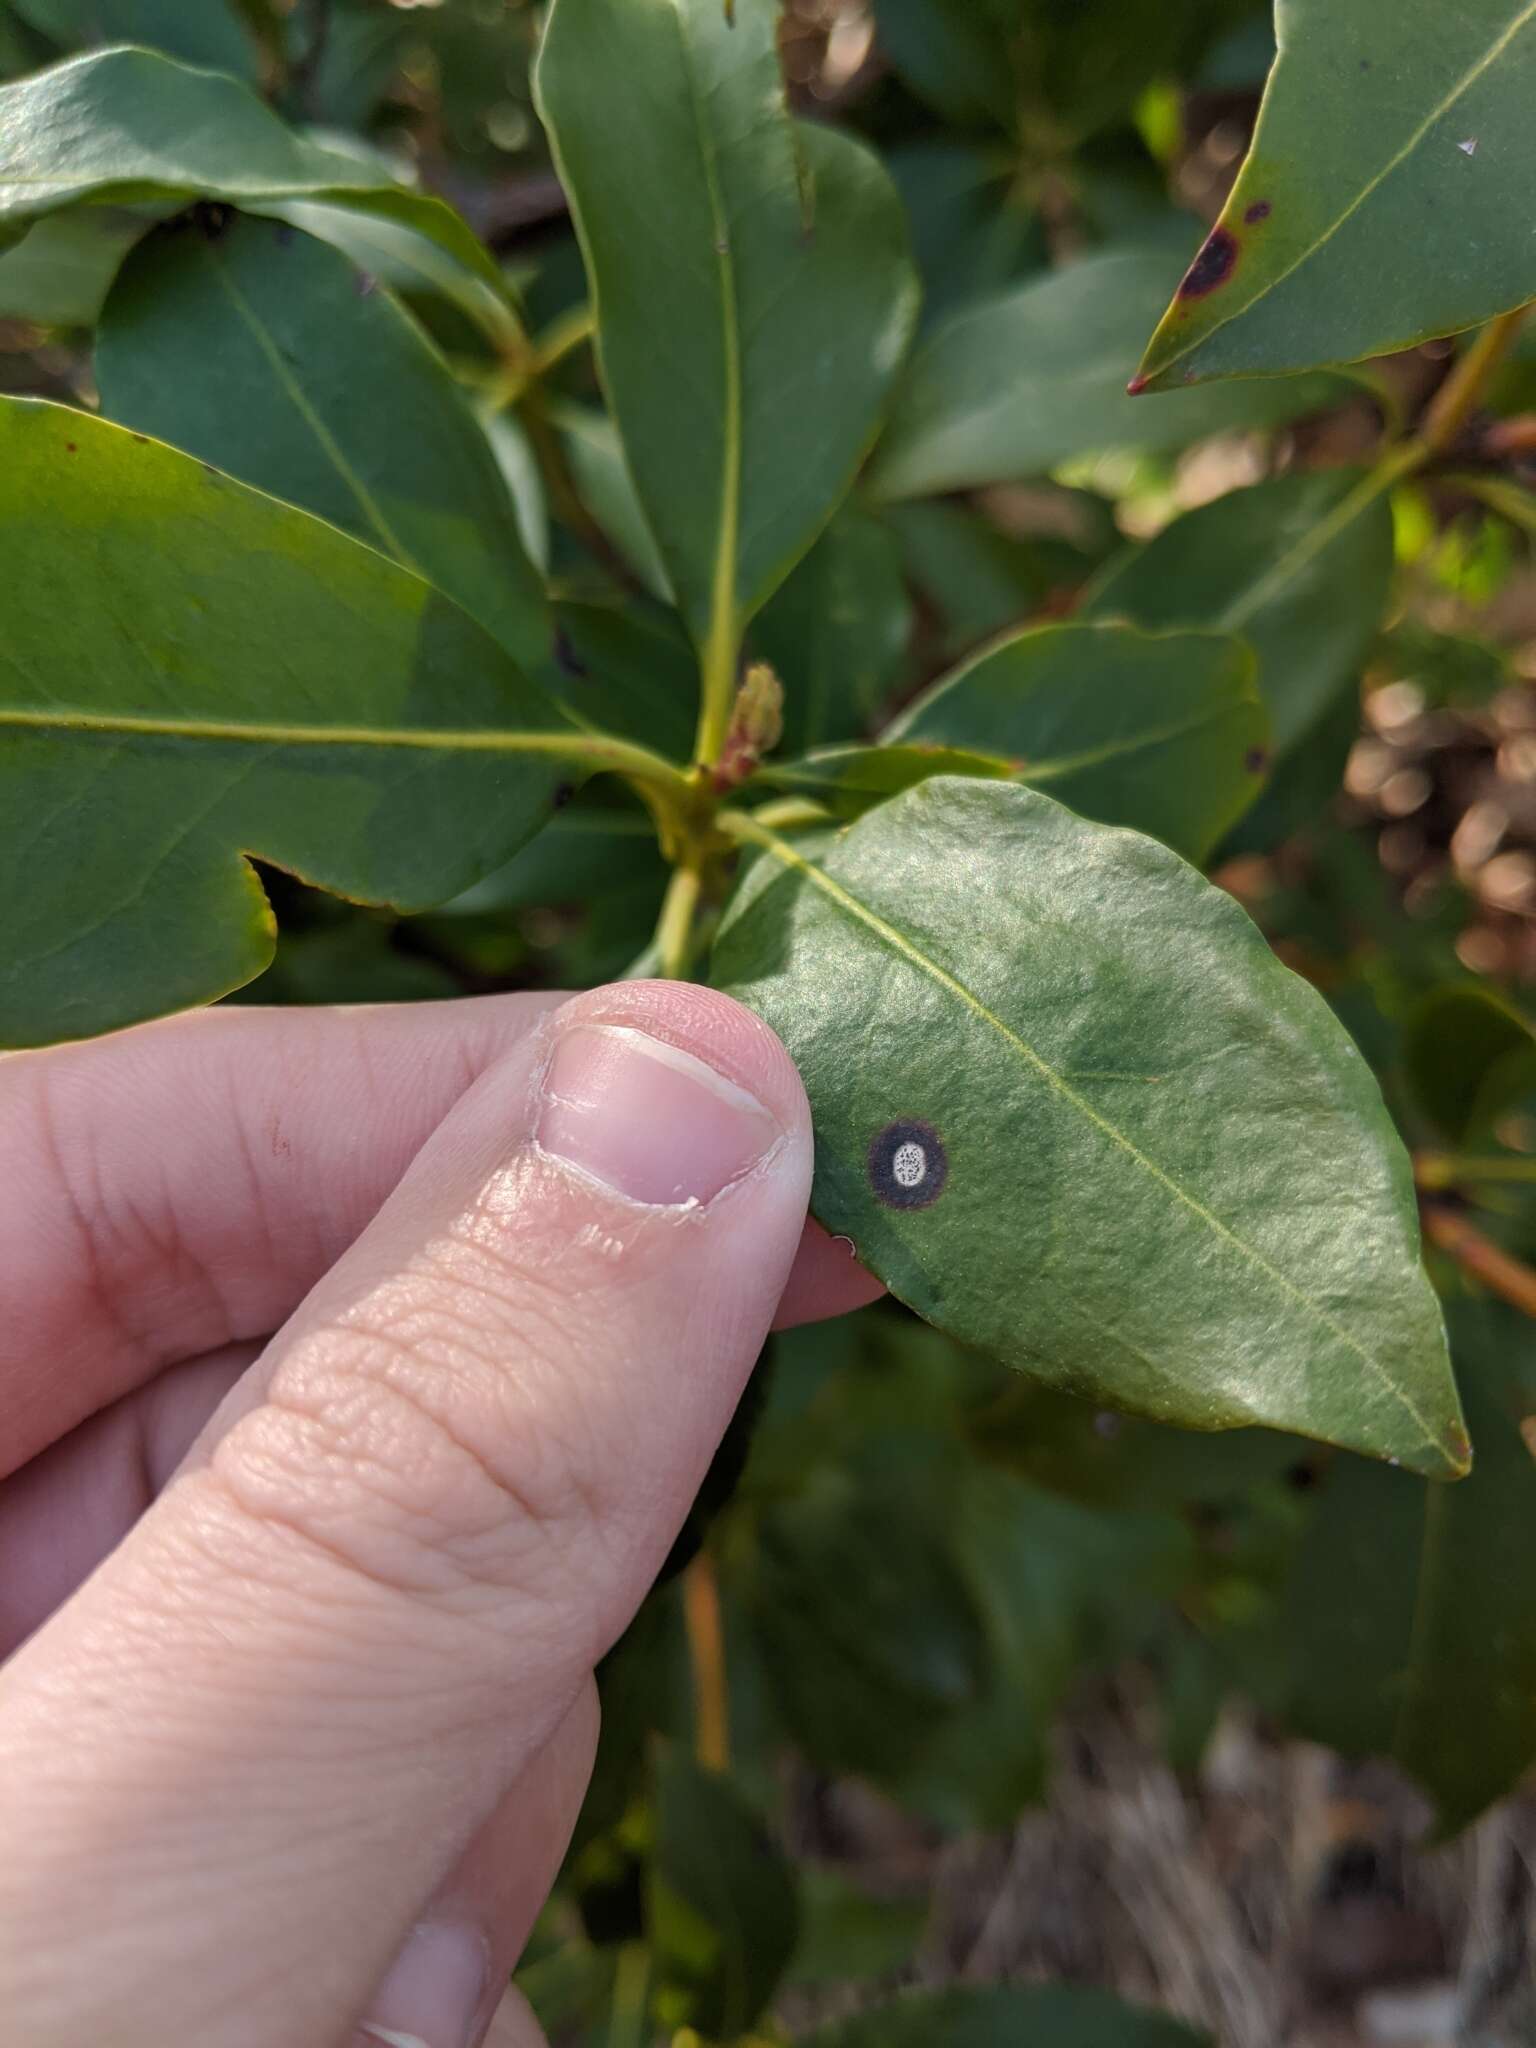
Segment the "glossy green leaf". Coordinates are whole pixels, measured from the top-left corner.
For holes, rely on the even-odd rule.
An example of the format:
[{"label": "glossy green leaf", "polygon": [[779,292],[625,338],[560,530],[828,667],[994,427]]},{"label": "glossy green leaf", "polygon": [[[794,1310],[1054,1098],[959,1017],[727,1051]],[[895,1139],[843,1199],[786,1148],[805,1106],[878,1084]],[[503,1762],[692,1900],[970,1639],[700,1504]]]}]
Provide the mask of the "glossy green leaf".
[{"label": "glossy green leaf", "polygon": [[784,717],[780,749],[785,755],[869,733],[887,702],[903,663],[912,626],[912,607],[905,588],[899,544],[886,528],[860,511],[844,509],[756,619],[751,635],[753,651],[773,665],[784,687]]},{"label": "glossy green leaf", "polygon": [[76,206],[208,199],[259,211],[267,204],[309,198],[392,221],[440,245],[458,263],[499,290],[500,277],[491,258],[457,214],[443,202],[408,190],[367,167],[356,154],[332,150],[293,134],[246,86],[223,74],[198,70],[149,51],[124,47],[70,60],[0,89],[0,247],[36,221]]},{"label": "glossy green leaf", "polygon": [[560,810],[531,843],[437,911],[439,916],[473,916],[577,903],[623,891],[650,890],[659,901],[668,874],[660,855],[653,823],[640,807],[587,801],[585,791],[575,802]]},{"label": "glossy green leaf", "polygon": [[538,69],[540,101],[583,243],[597,313],[603,378],[640,498],[691,631],[717,663],[732,658],[743,626],[809,546],[844,494],[871,439],[916,316],[917,292],[897,196],[880,164],[848,136],[823,127],[793,127],[783,110],[772,0],[738,0],[732,23],[718,0],[556,0]]},{"label": "glossy green leaf", "polygon": [[731,1780],[702,1769],[681,1751],[670,1747],[663,1755],[657,1779],[654,1859],[651,1867],[648,1918],[667,2021],[674,2026],[685,2020],[710,2039],[734,2039],[745,2032],[765,2007],[793,1953],[798,1934],[798,1904],[794,1876]]},{"label": "glossy green leaf", "polygon": [[1254,658],[1244,643],[1225,634],[1151,634],[1118,626],[1062,625],[1037,628],[998,645],[920,695],[881,735],[886,742],[964,748],[1009,759],[1019,780],[1047,792],[1086,817],[1143,830],[1199,862],[1253,799],[1267,766],[1268,720],[1254,681]]},{"label": "glossy green leaf", "polygon": [[1419,1781],[1435,1802],[1440,1833],[1461,1827],[1510,1789],[1536,1757],[1536,1578],[1529,1565],[1536,1548],[1536,1462],[1501,1394],[1509,1313],[1465,1305],[1452,1316],[1453,1343],[1478,1459],[1471,1479],[1454,1489],[1425,1488],[1404,1475],[1349,1459],[1334,1468],[1299,1558],[1283,1623],[1296,1677],[1289,1718],[1297,1731],[1351,1755],[1390,1755]]},{"label": "glossy green leaf", "polygon": [[62,47],[71,49],[107,43],[134,43],[151,47],[183,61],[254,79],[257,72],[257,47],[225,0],[198,0],[191,6],[184,0],[11,0],[20,17]]},{"label": "glossy green leaf", "polygon": [[1259,655],[1258,685],[1270,709],[1275,753],[1282,758],[1358,678],[1386,610],[1393,568],[1393,529],[1389,498],[1376,482],[1351,469],[1297,473],[1230,493],[1175,520],[1150,543],[1114,561],[1088,591],[1083,608],[1090,617],[1127,619],[1151,627],[1200,626],[1245,635]]},{"label": "glossy green leaf", "polygon": [[1343,1443],[1442,1477],[1465,1469],[1466,1449],[1437,1305],[1422,1271],[1411,1169],[1361,1057],[1316,993],[1281,966],[1240,908],[1154,840],[1085,822],[1037,790],[939,777],[875,810],[840,836],[819,868],[781,840],[764,846],[721,929],[711,977],[765,1017],[787,1044],[807,1085],[818,1132],[815,1213],[917,1312],[995,1357],[1109,1404],[1203,1429],[1261,1423]]},{"label": "glossy green leaf", "polygon": [[1004,1987],[958,1987],[912,1993],[849,2020],[830,2023],[803,2040],[803,2048],[1064,2048],[1210,2048],[1208,2037],[1163,2014],[1124,2004],[1107,1993],[1087,1988],[1058,1986]]},{"label": "glossy green leaf", "polygon": [[237,216],[212,233],[182,219],[157,230],[129,258],[103,312],[96,347],[96,375],[106,416],[191,452],[240,479],[338,525],[439,587],[533,671],[548,659],[550,631],[541,585],[523,547],[510,492],[460,387],[422,332],[393,299],[373,289],[340,253],[287,225]]},{"label": "glossy green leaf", "polygon": [[1112,448],[1169,449],[1220,433],[1275,425],[1335,402],[1345,386],[1326,375],[1132,399],[1125,392],[1149,315],[1166,291],[1166,262],[1155,250],[1097,255],[953,314],[920,346],[900,387],[866,484],[876,500],[898,500],[1042,474],[1068,458]]},{"label": "glossy green leaf", "polygon": [[1527,1019],[1494,989],[1472,982],[1434,990],[1415,1005],[1406,1022],[1403,1043],[1404,1068],[1418,1104],[1448,1142],[1461,1145],[1486,1134],[1500,1115],[1536,1087],[1536,1037]]},{"label": "glossy green leaf", "polygon": [[[25,1045],[90,1034],[213,997],[255,976],[272,956],[272,918],[247,854],[357,899],[415,909],[445,900],[504,859],[546,819],[556,783],[573,775],[546,751],[561,714],[479,627],[427,584],[322,522],[247,488],[197,460],[77,411],[31,402],[0,403],[0,605],[7,623],[0,658],[0,1045]],[[60,603],[59,561],[70,561],[69,603]]]},{"label": "glossy green leaf", "polygon": [[1363,359],[1474,325],[1536,296],[1529,220],[1536,197],[1536,163],[1529,146],[1530,108],[1536,85],[1536,8],[1527,0],[1457,0],[1455,5],[1334,4],[1334,0],[1281,0],[1277,10],[1278,53],[1250,151],[1220,217],[1152,338],[1140,374],[1159,388],[1184,380],[1248,375]]}]

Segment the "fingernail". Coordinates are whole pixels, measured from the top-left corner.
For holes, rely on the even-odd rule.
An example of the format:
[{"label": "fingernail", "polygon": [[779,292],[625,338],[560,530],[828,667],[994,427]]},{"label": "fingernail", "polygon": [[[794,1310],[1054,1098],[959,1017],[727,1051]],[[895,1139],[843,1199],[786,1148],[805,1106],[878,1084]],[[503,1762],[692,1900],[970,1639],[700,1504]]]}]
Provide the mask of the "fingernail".
[{"label": "fingernail", "polygon": [[543,1103],[536,1134],[540,1147],[630,1200],[647,1205],[702,1205],[752,1168],[782,1136],[777,1122],[752,1095],[693,1055],[629,1026],[575,1024],[558,1036],[543,1083]]},{"label": "fingernail", "polygon": [[415,1928],[397,1957],[374,2000],[370,2015],[356,2030],[357,2048],[383,2044],[385,2048],[470,2048],[488,1985],[489,1953],[480,1932],[464,1925],[425,1923]]}]

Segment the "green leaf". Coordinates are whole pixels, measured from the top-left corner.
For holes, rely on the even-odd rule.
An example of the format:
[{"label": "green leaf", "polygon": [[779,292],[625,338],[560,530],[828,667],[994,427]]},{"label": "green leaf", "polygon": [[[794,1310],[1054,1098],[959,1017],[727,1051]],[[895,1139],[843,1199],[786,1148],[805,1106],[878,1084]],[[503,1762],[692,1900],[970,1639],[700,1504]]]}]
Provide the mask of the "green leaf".
[{"label": "green leaf", "polygon": [[676,759],[686,759],[692,744],[697,698],[697,668],[692,648],[672,613],[638,600],[627,605],[565,601],[556,605],[558,664],[565,678],[563,697],[571,712],[586,724],[635,739]]},{"label": "green leaf", "polygon": [[650,892],[659,900],[669,872],[660,856],[653,823],[639,807],[587,801],[586,793],[557,813],[540,833],[505,863],[438,910],[438,916],[475,916],[582,902],[633,890]]},{"label": "green leaf", "polygon": [[1420,1107],[1448,1141],[1459,1146],[1487,1133],[1500,1115],[1536,1087],[1536,1037],[1527,1019],[1494,990],[1476,982],[1434,989],[1414,1006],[1405,1024],[1403,1055],[1408,1080]]},{"label": "green leaf", "polygon": [[1037,628],[1009,639],[923,693],[881,736],[886,742],[963,748],[1008,758],[1018,780],[1048,792],[1087,817],[1148,832],[1195,861],[1202,860],[1256,795],[1267,763],[1268,723],[1254,680],[1254,656],[1239,639],[1211,634],[1152,635],[1118,626],[1062,625]]},{"label": "green leaf", "polygon": [[616,428],[610,419],[590,408],[561,404],[550,409],[583,506],[592,515],[629,570],[650,595],[667,604],[673,603],[669,576],[636,491]]},{"label": "green leaf", "polygon": [[442,299],[457,307],[505,354],[523,346],[522,329],[502,284],[490,285],[479,267],[471,271],[438,243],[398,221],[343,206],[304,200],[265,203],[259,210],[341,250],[359,270],[401,295]]},{"label": "green leaf", "polygon": [[899,1784],[935,1740],[945,1721],[959,1714],[965,1724],[983,1689],[987,1649],[976,1607],[949,1551],[956,1494],[952,1461],[942,1460],[931,1441],[885,1433],[871,1436],[857,1455],[814,1469],[788,1498],[767,1501],[757,1524],[757,1543],[746,1572],[744,1595],[767,1675],[788,1730],[813,1761],[824,1768]]},{"label": "green leaf", "polygon": [[984,1689],[965,1711],[933,1726],[929,1743],[900,1786],[902,1798],[954,1829],[1012,1826],[1022,1806],[1047,1793],[1051,1725],[1085,1666],[1110,1666],[1134,1648],[1158,1602],[1173,1598],[1190,1575],[1193,1548],[1187,1530],[1170,1514],[1106,1512],[1054,1497],[1002,1471],[975,1465],[959,1494],[950,1538],[954,1560],[984,1625],[990,1653]]},{"label": "green leaf", "polygon": [[818,1132],[814,1209],[907,1304],[963,1341],[1049,1381],[1151,1417],[1209,1429],[1260,1423],[1343,1443],[1441,1477],[1465,1470],[1467,1454],[1437,1306],[1422,1270],[1411,1169],[1363,1060],[1319,996],[1280,965],[1239,906],[1152,839],[1084,822],[1039,791],[939,777],[874,810],[838,838],[821,868],[756,826],[743,833],[764,847],[721,928],[711,978],[763,1015],[789,1047],[807,1087]]},{"label": "green leaf", "polygon": [[1000,290],[1048,266],[1048,245],[1043,222],[1021,197],[1014,155],[1006,145],[945,136],[904,143],[887,152],[886,163],[903,199],[915,258],[923,282],[924,316],[927,321],[980,294]]},{"label": "green leaf", "polygon": [[[89,1034],[211,998],[254,977],[273,955],[272,918],[247,854],[359,900],[417,909],[449,898],[508,856],[547,816],[564,755],[584,742],[484,632],[431,587],[345,535],[180,453],[74,410],[10,399],[0,404],[0,611],[0,1045],[18,1046]],[[60,602],[60,564],[70,562],[68,602]]]},{"label": "green leaf", "polygon": [[751,636],[754,651],[773,665],[784,687],[784,720],[780,748],[786,755],[870,732],[898,677],[912,627],[912,608],[905,589],[899,543],[883,525],[854,509],[843,510],[758,617]]},{"label": "green leaf", "polygon": [[17,244],[0,255],[0,317],[62,327],[87,327],[93,325],[123,259],[156,216],[125,208],[91,207],[40,222]]},{"label": "green leaf", "polygon": [[60,46],[72,48],[107,43],[134,43],[153,47],[187,63],[206,66],[253,81],[258,71],[257,48],[223,0],[201,0],[189,7],[186,0],[11,0],[17,14]]},{"label": "green leaf", "polygon": [[1082,525],[1081,541],[1051,532],[1024,537],[1004,532],[981,515],[953,501],[921,501],[887,506],[881,514],[901,542],[908,579],[923,598],[922,625],[933,635],[939,660],[956,660],[997,635],[1036,616],[1060,610],[1098,564],[1124,545],[1105,502],[1062,490],[1058,499],[1072,526]]},{"label": "green leaf", "polygon": [[785,1979],[791,1985],[817,1986],[890,1975],[908,1963],[921,1940],[929,1910],[926,1901],[908,1898],[875,1896],[856,1887],[835,1868],[802,1862],[798,1872],[801,1896],[801,1933]]},{"label": "green leaf", "polygon": [[1127,108],[1143,86],[1174,61],[1189,24],[1188,0],[1075,0],[1073,4],[1023,5],[1020,0],[880,0],[877,10],[881,44],[911,88],[958,124],[987,121],[1026,137],[1043,132],[1056,151],[1090,134]]},{"label": "green leaf", "polygon": [[539,97],[583,244],[597,314],[602,375],[641,501],[691,632],[716,669],[732,664],[743,626],[806,550],[843,496],[870,441],[916,316],[917,294],[897,195],[880,164],[846,134],[788,122],[775,48],[776,0],[739,0],[732,25],[719,0],[555,0],[538,68]]},{"label": "green leaf", "polygon": [[1501,1391],[1512,1317],[1479,1305],[1463,1305],[1451,1318],[1465,1408],[1475,1433],[1478,1461],[1472,1478],[1455,1489],[1423,1488],[1404,1475],[1348,1459],[1334,1469],[1299,1557],[1282,1626],[1297,1676],[1289,1717],[1298,1732],[1352,1755],[1389,1754],[1417,1779],[1435,1801],[1440,1834],[1456,1831],[1511,1788],[1536,1756],[1536,1578],[1529,1566],[1536,1544],[1536,1464]]},{"label": "green leaf", "polygon": [[1387,606],[1393,569],[1393,527],[1389,499],[1377,480],[1353,470],[1296,473],[1233,492],[1178,518],[1150,543],[1113,561],[1084,597],[1084,612],[1092,618],[1123,618],[1148,627],[1200,626],[1245,635],[1258,654],[1258,685],[1270,710],[1275,754],[1281,758],[1318,726],[1340,694],[1357,682]]},{"label": "green leaf", "polygon": [[751,2026],[772,1994],[794,1950],[798,1934],[798,1903],[794,1876],[731,1781],[700,1768],[682,1752],[671,1747],[662,1754],[656,1794],[656,1841],[650,1876],[648,1917],[667,2023],[674,2025],[686,2020],[709,2038],[735,2039]]},{"label": "green leaf", "polygon": [[1464,329],[1526,302],[1536,291],[1528,222],[1536,194],[1536,166],[1529,147],[1530,106],[1536,87],[1536,9],[1529,0],[1458,0],[1458,4],[1405,6],[1382,0],[1342,7],[1329,0],[1285,0],[1277,15],[1279,51],[1248,156],[1223,211],[1148,346],[1140,376],[1157,388],[1188,379],[1249,375],[1362,359]]},{"label": "green leaf", "polygon": [[358,158],[295,136],[246,86],[222,74],[198,70],[146,50],[125,47],[67,61],[0,89],[0,248],[37,221],[76,206],[208,199],[254,211],[296,199],[318,200],[395,222],[436,243],[459,264],[499,291],[500,277],[491,258],[457,214],[444,203],[400,187]]},{"label": "green leaf", "polygon": [[96,373],[106,416],[186,450],[248,483],[330,521],[439,587],[533,671],[549,659],[550,630],[542,588],[524,549],[509,491],[481,427],[445,364],[414,321],[335,250],[285,224],[236,216],[213,232],[183,218],[156,231],[128,259],[103,311],[96,348]]},{"label": "green leaf", "polygon": [[1210,2048],[1209,2037],[1165,2015],[1128,2005],[1099,1990],[1065,1986],[958,1987],[912,1993],[849,2020],[834,2022],[802,2040],[802,2048],[1064,2048]]},{"label": "green leaf", "polygon": [[1274,425],[1335,403],[1346,386],[1325,375],[1134,400],[1125,389],[1146,323],[1166,289],[1166,261],[1154,250],[1094,256],[954,314],[921,345],[901,385],[866,485],[874,500],[898,500],[1038,475],[1069,458],[1111,449],[1170,449],[1224,432]]}]

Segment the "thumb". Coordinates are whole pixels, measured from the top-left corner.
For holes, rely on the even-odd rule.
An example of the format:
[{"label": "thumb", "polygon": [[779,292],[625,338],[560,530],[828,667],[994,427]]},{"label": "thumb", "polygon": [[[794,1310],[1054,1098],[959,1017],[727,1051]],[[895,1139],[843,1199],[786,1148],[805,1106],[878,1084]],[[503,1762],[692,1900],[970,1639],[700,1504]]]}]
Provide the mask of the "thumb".
[{"label": "thumb", "polygon": [[629,984],[572,1000],[477,1082],[433,1135],[379,1215],[233,1392],[173,1484],[124,1545],[0,1673],[0,1960],[0,2005],[33,2048],[104,2038],[123,2048],[190,2037],[206,2048],[326,2048],[356,2020],[421,1910],[580,1700],[595,1662],[626,1624],[667,1552],[766,1333],[802,1230],[812,1169],[809,1120],[798,1076],[767,1027],[724,997],[682,984]]}]

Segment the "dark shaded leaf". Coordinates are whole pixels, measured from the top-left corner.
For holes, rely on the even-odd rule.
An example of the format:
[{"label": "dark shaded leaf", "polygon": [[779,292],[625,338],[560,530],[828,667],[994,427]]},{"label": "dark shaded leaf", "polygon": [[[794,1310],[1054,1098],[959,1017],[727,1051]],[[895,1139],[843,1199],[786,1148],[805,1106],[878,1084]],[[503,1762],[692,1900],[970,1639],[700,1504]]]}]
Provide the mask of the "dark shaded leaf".
[{"label": "dark shaded leaf", "polygon": [[1460,1146],[1486,1133],[1501,1114],[1536,1086],[1536,1035],[1524,1016],[1492,988],[1471,982],[1433,990],[1416,1004],[1405,1025],[1403,1056],[1408,1078],[1418,1104],[1447,1141]]},{"label": "dark shaded leaf", "polygon": [[1011,1986],[916,1992],[853,2019],[833,2023],[804,2038],[803,2048],[1062,2048],[1210,2048],[1208,2037],[1165,2015],[1121,2003],[1107,1993],[1085,1988]]},{"label": "dark shaded leaf", "polygon": [[746,2031],[766,2005],[792,1955],[798,1935],[799,1908],[794,1877],[749,1806],[728,1779],[705,1771],[675,1747],[664,1750],[657,1776],[654,1859],[649,1874],[648,1918],[667,2021],[675,2025],[685,2019],[708,2037],[732,2039]]}]

